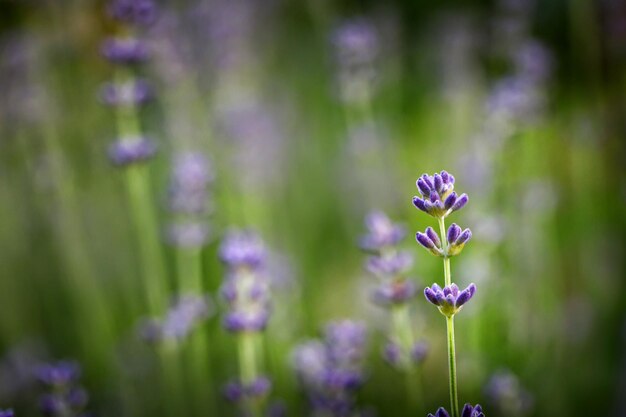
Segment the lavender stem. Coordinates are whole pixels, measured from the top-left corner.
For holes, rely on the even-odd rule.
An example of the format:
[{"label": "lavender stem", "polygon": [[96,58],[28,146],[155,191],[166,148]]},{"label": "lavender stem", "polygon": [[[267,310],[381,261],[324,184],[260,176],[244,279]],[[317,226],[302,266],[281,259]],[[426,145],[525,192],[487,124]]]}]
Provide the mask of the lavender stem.
[{"label": "lavender stem", "polygon": [[[410,352],[416,343],[409,316],[409,309],[407,304],[393,306],[391,311],[393,330],[397,338],[399,344],[406,352]],[[412,366],[410,355],[406,355],[406,363],[401,365],[406,371],[407,397],[411,408],[418,406],[420,401],[423,397],[422,384],[414,366]]]},{"label": "lavender stem", "polygon": [[459,417],[458,395],[457,390],[456,358],[455,345],[454,316],[450,316],[446,318],[447,322],[448,350],[449,374],[450,401],[451,403],[451,417]]},{"label": "lavender stem", "polygon": [[451,285],[451,279],[450,258],[447,254],[449,242],[447,242],[447,236],[444,217],[439,217],[438,220],[440,231],[440,237],[442,244],[442,249],[444,254],[446,254],[443,259],[444,261],[444,278],[445,280],[444,285],[447,286]]}]

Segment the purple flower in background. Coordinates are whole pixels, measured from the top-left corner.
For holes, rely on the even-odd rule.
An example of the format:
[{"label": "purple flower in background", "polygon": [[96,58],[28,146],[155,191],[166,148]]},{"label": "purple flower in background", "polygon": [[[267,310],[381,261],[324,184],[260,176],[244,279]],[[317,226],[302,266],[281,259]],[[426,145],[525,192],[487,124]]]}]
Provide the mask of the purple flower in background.
[{"label": "purple flower in background", "polygon": [[133,80],[135,81],[116,84],[117,83],[106,83],[101,87],[100,96],[102,102],[110,106],[136,106],[144,104],[152,98],[152,92],[148,83],[144,80],[140,79]]},{"label": "purple flower in background", "polygon": [[149,57],[149,50],[147,46],[143,41],[133,38],[129,38],[114,37],[105,40],[102,45],[101,52],[106,59],[115,64],[126,65],[134,65],[144,63]]},{"label": "purple flower in background", "polygon": [[360,242],[362,249],[369,251],[378,251],[383,250],[388,247],[397,245],[405,236],[406,232],[405,228],[398,224],[392,222],[385,213],[378,211],[374,211],[366,217],[365,222],[368,233],[361,238]]},{"label": "purple flower in background", "polygon": [[417,196],[413,197],[413,203],[418,209],[438,218],[446,217],[453,212],[461,209],[467,204],[468,200],[467,194],[461,194],[459,197],[454,191],[454,184],[455,180],[454,176],[445,171],[441,171],[441,173],[436,173],[431,176],[424,174],[416,181],[416,185],[422,197]]},{"label": "purple flower in background", "polygon": [[176,156],[174,162],[169,191],[169,207],[172,212],[190,215],[202,214],[208,212],[208,188],[214,180],[214,175],[208,160],[204,155],[198,152],[185,152]]},{"label": "purple flower in background", "polygon": [[270,284],[264,269],[267,258],[265,246],[258,235],[250,231],[231,231],[225,238],[220,248],[220,258],[227,268],[227,273],[221,289],[222,297],[228,305],[229,310],[225,317],[223,322],[226,329],[233,332],[252,331],[260,331],[264,329],[270,316]]},{"label": "purple flower in background", "polygon": [[204,246],[208,239],[210,234],[210,229],[208,225],[202,222],[195,222],[183,222],[170,225],[168,232],[168,241],[173,245],[184,248],[198,248]]},{"label": "purple flower in background", "polygon": [[174,301],[163,319],[154,319],[144,320],[139,329],[140,336],[145,342],[154,343],[166,341],[178,341],[186,338],[198,327],[212,315],[213,311],[213,306],[210,300],[207,296],[187,294],[177,297]]},{"label": "purple flower in background", "polygon": [[14,413],[12,409],[8,409],[4,410],[0,410],[0,417],[14,417]]},{"label": "purple flower in background", "polygon": [[437,306],[442,314],[448,317],[451,317],[457,313],[462,307],[466,303],[472,298],[476,291],[476,287],[473,283],[463,290],[461,292],[456,284],[452,284],[443,288],[443,289],[435,283],[430,287],[425,287],[424,294],[428,301]]},{"label": "purple flower in background", "polygon": [[156,20],[157,10],[155,3],[151,0],[113,0],[108,6],[107,11],[112,18],[121,22],[134,26],[147,26],[151,24]]},{"label": "purple flower in background", "polygon": [[[401,368],[406,362],[404,356],[405,354],[401,346],[394,342],[388,342],[383,349],[382,355],[384,360],[390,365],[395,368]],[[421,364],[425,359],[429,351],[429,346],[424,342],[417,342],[411,348],[409,353],[410,355],[410,361],[415,364]]]},{"label": "purple flower in background", "polygon": [[337,76],[342,94],[342,98],[345,102],[352,103],[363,102],[369,98],[369,92],[376,76],[375,61],[379,53],[379,35],[373,25],[365,19],[355,19],[346,22],[337,28],[333,34],[332,39],[337,65]]},{"label": "purple flower in background", "polygon": [[243,384],[238,381],[231,381],[226,384],[223,389],[222,392],[225,398],[230,402],[237,403],[245,400],[260,399],[266,397],[270,392],[272,385],[270,380],[264,376],[259,376],[253,381],[247,384]]},{"label": "purple flower in background", "polygon": [[37,371],[37,376],[48,391],[39,398],[39,404],[41,412],[47,416],[72,417],[81,415],[87,405],[89,398],[87,391],[79,385],[79,380],[81,373],[80,367],[76,362],[70,361],[60,361],[60,362],[40,365]]},{"label": "purple flower in background", "polygon": [[372,295],[372,300],[376,303],[383,306],[389,306],[395,304],[402,304],[407,302],[415,296],[416,290],[416,284],[409,280],[402,281],[397,281],[381,283],[374,291]]},{"label": "purple flower in background", "polygon": [[333,416],[347,416],[356,411],[355,391],[364,383],[365,377],[362,369],[365,351],[366,331],[364,324],[348,320],[329,323],[326,327],[324,341],[310,341],[295,347],[293,354],[293,365],[301,384],[306,391],[311,405],[315,412]]},{"label": "purple flower in background", "polygon": [[110,161],[117,166],[126,166],[135,163],[143,162],[150,159],[156,154],[157,148],[156,144],[149,138],[142,136],[130,136],[122,138],[110,145],[108,153]]},{"label": "purple flower in background", "polygon": [[489,379],[484,389],[485,396],[487,397],[491,407],[500,415],[507,416],[523,416],[528,414],[532,411],[533,405],[533,398],[531,394],[522,387],[519,378],[514,374],[507,370],[502,370],[493,374]]}]

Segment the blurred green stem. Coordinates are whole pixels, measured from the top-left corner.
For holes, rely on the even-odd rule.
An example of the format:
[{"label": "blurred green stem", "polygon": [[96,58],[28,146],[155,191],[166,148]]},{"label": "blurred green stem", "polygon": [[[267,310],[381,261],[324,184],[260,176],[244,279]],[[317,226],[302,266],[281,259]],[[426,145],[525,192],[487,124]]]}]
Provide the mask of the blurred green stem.
[{"label": "blurred green stem", "polygon": [[406,374],[406,380],[408,400],[411,408],[416,407],[423,396],[422,386],[420,378],[415,368],[412,364],[411,358],[412,350],[415,344],[415,339],[409,316],[409,306],[406,304],[394,305],[391,310],[393,330],[403,354],[401,356],[402,363],[400,364],[401,368],[405,370]]},{"label": "blurred green stem", "polygon": [[[149,172],[146,166],[142,164],[132,164],[125,169],[132,219],[136,228],[141,266],[143,274],[143,283],[147,299],[148,311],[151,316],[161,314],[165,304],[165,289],[167,285],[167,280],[160,242],[160,234],[151,191]],[[119,106],[116,110],[117,131],[120,139],[141,134],[141,127],[138,113],[135,105]],[[118,66],[115,71],[114,78],[116,83],[133,82],[134,75],[131,69]]]},{"label": "blurred green stem", "polygon": [[[256,340],[257,334],[253,332],[243,332],[238,335],[238,347],[240,374],[240,383],[245,386],[252,384],[257,378],[258,374],[256,352]],[[243,406],[251,417],[257,417],[261,416],[260,404],[254,399],[243,398]]]}]

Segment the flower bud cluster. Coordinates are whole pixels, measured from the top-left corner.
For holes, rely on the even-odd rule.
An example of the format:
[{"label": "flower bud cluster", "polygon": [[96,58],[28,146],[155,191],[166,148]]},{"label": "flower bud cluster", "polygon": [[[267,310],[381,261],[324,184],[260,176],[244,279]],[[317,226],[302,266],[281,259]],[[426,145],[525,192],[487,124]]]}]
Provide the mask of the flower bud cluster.
[{"label": "flower bud cluster", "polygon": [[42,364],[36,371],[38,379],[46,389],[47,392],[40,397],[39,405],[42,413],[47,416],[70,417],[80,417],[88,415],[85,411],[89,398],[87,391],[80,385],[79,381],[81,374],[80,366],[76,362],[70,361],[61,361],[56,363]]},{"label": "flower bud cluster", "polygon": [[405,303],[414,296],[416,291],[415,284],[407,278],[406,273],[413,265],[413,257],[410,252],[399,250],[398,245],[406,235],[405,229],[400,225],[393,223],[383,212],[371,212],[366,219],[367,234],[360,239],[361,248],[371,254],[366,261],[365,265],[367,270],[379,279],[379,283],[373,294],[373,299],[376,303],[386,306]]},{"label": "flower bud cluster", "polygon": [[[119,35],[107,39],[102,43],[101,50],[102,56],[118,68],[118,74],[112,82],[105,83],[100,90],[100,99],[104,104],[124,110],[120,117],[129,118],[135,117],[134,112],[135,108],[148,102],[154,96],[150,87],[146,80],[135,78],[133,73],[135,68],[146,61],[149,57],[149,50],[145,43],[134,35],[140,27],[145,27],[153,23],[156,17],[156,6],[152,0],[112,0],[107,9],[111,18],[120,25]],[[153,157],[157,149],[152,139],[144,136],[137,131],[118,132],[121,136],[109,147],[109,158],[114,165],[123,166],[145,161]]]},{"label": "flower bud cluster", "polygon": [[265,330],[270,314],[270,283],[265,271],[267,253],[263,243],[257,234],[251,231],[231,231],[226,237],[220,248],[220,258],[227,268],[226,276],[221,289],[222,298],[226,301],[229,310],[223,322],[224,327],[230,332],[253,332]]}]

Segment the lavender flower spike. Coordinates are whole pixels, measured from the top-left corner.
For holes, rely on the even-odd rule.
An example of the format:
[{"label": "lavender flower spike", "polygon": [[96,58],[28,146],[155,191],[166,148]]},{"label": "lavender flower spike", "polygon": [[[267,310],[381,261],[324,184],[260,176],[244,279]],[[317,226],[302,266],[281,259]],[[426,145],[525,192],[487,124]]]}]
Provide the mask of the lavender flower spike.
[{"label": "lavender flower spike", "polygon": [[366,218],[365,223],[368,230],[368,234],[363,236],[360,241],[361,248],[368,251],[379,251],[385,248],[396,245],[403,239],[406,233],[405,229],[400,225],[393,223],[385,213],[378,211],[369,213]]},{"label": "lavender flower spike", "polygon": [[452,284],[443,288],[436,284],[433,284],[432,287],[425,287],[424,294],[427,300],[439,308],[440,312],[447,317],[452,317],[472,298],[476,291],[476,286],[472,283],[464,290],[461,292],[456,284]]},{"label": "lavender flower spike", "polygon": [[455,256],[459,254],[463,249],[466,243],[471,239],[472,235],[471,231],[467,228],[463,231],[457,224],[453,223],[448,229],[447,236],[448,246],[445,255],[447,257]]},{"label": "lavender flower spike", "polygon": [[453,191],[455,179],[452,175],[445,171],[441,171],[441,173],[436,173],[431,176],[424,174],[416,181],[416,185],[422,197],[417,196],[413,197],[413,203],[415,207],[437,218],[444,218],[453,212],[461,209],[468,203],[468,197],[465,193],[459,196]]},{"label": "lavender flower spike", "polygon": [[0,417],[14,417],[14,413],[12,409],[9,409],[5,410],[0,410]]}]

